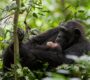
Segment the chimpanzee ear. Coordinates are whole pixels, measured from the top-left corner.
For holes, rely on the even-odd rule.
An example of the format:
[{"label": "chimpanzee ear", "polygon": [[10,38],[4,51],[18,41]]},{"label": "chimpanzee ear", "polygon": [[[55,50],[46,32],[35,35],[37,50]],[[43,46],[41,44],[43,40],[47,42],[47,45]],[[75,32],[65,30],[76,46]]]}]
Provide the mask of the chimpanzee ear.
[{"label": "chimpanzee ear", "polygon": [[79,29],[74,29],[75,36],[78,38],[81,36],[81,33]]}]

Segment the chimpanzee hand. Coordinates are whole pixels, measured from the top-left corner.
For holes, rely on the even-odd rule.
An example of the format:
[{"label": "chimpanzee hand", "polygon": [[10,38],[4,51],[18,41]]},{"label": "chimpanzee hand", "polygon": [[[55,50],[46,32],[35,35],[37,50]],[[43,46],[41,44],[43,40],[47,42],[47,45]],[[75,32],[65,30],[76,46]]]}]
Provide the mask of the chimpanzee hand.
[{"label": "chimpanzee hand", "polygon": [[17,32],[19,41],[21,42],[23,40],[25,33],[22,29],[18,28]]}]

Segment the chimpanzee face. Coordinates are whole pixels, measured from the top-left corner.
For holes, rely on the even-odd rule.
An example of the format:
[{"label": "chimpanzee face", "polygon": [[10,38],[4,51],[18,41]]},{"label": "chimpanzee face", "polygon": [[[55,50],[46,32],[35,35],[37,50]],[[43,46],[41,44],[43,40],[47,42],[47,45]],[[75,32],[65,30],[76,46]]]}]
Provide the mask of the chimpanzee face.
[{"label": "chimpanzee face", "polygon": [[60,27],[60,31],[58,35],[57,34],[56,42],[57,42],[63,47],[61,48],[65,48],[69,46],[74,43],[76,42],[74,41],[78,41],[80,37],[80,33],[81,34],[79,29],[75,28],[75,25],[73,28],[73,25],[68,26],[68,24],[64,25],[61,25]]}]

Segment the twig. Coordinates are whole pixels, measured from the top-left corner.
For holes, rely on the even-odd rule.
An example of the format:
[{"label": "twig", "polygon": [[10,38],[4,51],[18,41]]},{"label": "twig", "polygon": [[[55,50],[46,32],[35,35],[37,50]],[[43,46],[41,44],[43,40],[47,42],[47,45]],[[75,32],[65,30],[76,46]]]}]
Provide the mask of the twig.
[{"label": "twig", "polygon": [[6,18],[14,14],[14,12],[6,16],[1,18],[0,21],[1,21]]}]

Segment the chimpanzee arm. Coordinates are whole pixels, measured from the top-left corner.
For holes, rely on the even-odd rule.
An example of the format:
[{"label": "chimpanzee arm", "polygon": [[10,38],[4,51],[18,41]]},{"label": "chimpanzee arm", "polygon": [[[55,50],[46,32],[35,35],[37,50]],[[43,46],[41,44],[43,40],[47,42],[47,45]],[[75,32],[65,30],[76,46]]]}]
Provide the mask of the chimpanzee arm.
[{"label": "chimpanzee arm", "polygon": [[13,62],[13,57],[14,59],[13,54],[13,43],[11,43],[8,47],[3,53],[2,58],[3,56],[3,71],[5,72],[7,71],[12,67],[10,66]]},{"label": "chimpanzee arm", "polygon": [[53,29],[46,31],[46,32],[39,35],[35,37],[30,40],[30,43],[37,44],[42,44],[47,41],[49,40],[47,39],[49,39],[56,36],[57,35],[59,31],[59,27]]},{"label": "chimpanzee arm", "polygon": [[85,43],[87,42],[83,43],[85,42],[82,42],[75,44],[72,46],[68,48],[64,51],[65,59],[64,58],[64,63],[69,64],[76,62],[74,61],[78,59],[76,58],[80,58],[78,57],[85,55],[83,54],[87,53],[88,49],[87,51],[88,46],[89,45]]},{"label": "chimpanzee arm", "polygon": [[[36,49],[36,48],[30,50],[30,53],[32,53],[32,55],[34,55],[36,57],[37,60],[40,60],[43,64],[44,62],[48,62],[49,65],[49,67],[55,67],[59,65],[62,64],[63,61],[63,55],[62,55],[61,51],[60,51],[61,49],[48,49],[46,50],[44,47],[43,49],[40,49],[40,47]],[[44,49],[45,49],[45,50]]]},{"label": "chimpanzee arm", "polygon": [[75,44],[68,48],[64,51],[65,55],[75,55],[75,56],[79,57],[83,55],[88,51],[87,48],[88,47],[86,42],[78,42],[80,43]]}]

